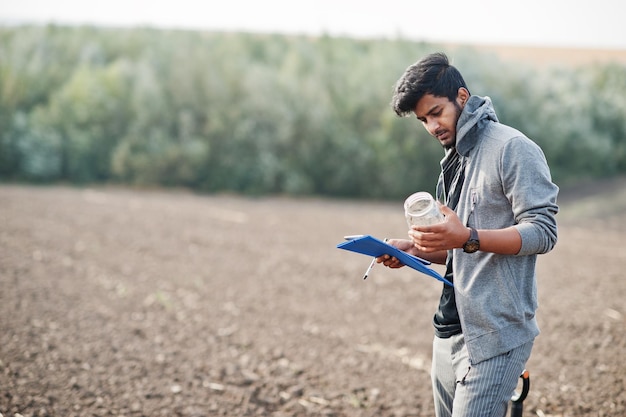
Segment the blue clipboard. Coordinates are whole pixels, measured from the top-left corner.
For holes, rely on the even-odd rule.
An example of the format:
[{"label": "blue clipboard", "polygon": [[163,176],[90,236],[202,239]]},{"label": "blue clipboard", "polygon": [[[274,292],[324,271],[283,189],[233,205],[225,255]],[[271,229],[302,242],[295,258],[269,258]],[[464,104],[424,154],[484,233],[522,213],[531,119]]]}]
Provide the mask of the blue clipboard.
[{"label": "blue clipboard", "polygon": [[370,235],[362,235],[341,243],[337,245],[337,248],[346,250],[374,257],[378,257],[386,254],[395,257],[405,265],[422,273],[430,276],[453,287],[453,283],[447,280],[434,270],[427,266],[432,264],[428,261],[407,253]]}]

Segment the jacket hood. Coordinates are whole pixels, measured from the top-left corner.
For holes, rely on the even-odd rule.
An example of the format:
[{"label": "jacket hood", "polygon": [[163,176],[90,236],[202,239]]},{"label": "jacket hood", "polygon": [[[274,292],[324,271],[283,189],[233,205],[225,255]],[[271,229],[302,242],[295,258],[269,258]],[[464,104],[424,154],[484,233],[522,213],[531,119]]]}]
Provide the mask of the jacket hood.
[{"label": "jacket hood", "polygon": [[491,101],[490,97],[470,96],[457,122],[457,126],[456,145],[457,151],[460,155],[467,156],[468,152],[474,147],[478,139],[478,135],[474,133],[488,122],[499,122]]}]

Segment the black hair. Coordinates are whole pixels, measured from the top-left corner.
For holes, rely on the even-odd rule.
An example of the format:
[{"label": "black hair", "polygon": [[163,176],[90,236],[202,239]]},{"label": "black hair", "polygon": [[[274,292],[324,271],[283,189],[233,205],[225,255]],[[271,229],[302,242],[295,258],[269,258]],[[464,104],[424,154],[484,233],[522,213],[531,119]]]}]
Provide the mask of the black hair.
[{"label": "black hair", "polygon": [[458,70],[453,66],[449,64],[448,58],[444,53],[438,52],[426,56],[407,68],[402,76],[396,83],[391,104],[393,109],[398,116],[405,116],[412,113],[420,100],[424,95],[429,94],[439,97],[447,97],[450,101],[454,101],[457,96],[459,88],[463,87],[467,89],[466,83]]}]

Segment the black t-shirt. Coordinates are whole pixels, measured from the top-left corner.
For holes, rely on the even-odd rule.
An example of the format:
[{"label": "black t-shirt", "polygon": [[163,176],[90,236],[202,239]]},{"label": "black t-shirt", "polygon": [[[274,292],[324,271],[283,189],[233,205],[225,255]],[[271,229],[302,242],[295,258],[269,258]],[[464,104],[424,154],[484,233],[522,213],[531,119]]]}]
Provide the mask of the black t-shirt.
[{"label": "black t-shirt", "polygon": [[[437,337],[444,338],[448,338],[462,332],[461,324],[456,306],[454,288],[444,283],[438,309],[433,318],[433,324],[435,328],[435,333]],[[453,283],[452,262],[451,255],[445,264],[447,264],[445,278]]]},{"label": "black t-shirt", "polygon": [[[442,166],[443,182],[443,188],[442,193],[445,198],[446,205],[450,208],[455,210],[458,203],[465,175],[465,159],[457,153],[455,148],[452,148],[444,159]],[[433,318],[433,322],[436,336],[442,338],[448,338],[462,332],[461,325],[456,305],[454,287],[444,284],[440,300],[438,309]],[[453,257],[450,251],[446,263],[446,269],[445,278],[454,284],[452,263]]]}]

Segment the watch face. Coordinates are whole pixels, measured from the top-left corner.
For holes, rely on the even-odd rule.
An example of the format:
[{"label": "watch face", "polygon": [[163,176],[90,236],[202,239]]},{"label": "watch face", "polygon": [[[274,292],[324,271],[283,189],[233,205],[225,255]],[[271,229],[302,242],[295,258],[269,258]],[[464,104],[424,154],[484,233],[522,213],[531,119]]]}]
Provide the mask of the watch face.
[{"label": "watch face", "polygon": [[473,253],[479,250],[480,245],[477,232],[476,229],[470,227],[470,237],[468,241],[463,245],[463,251],[467,253]]},{"label": "watch face", "polygon": [[477,241],[468,241],[464,246],[463,250],[467,253],[473,253],[479,250],[479,242]]}]

